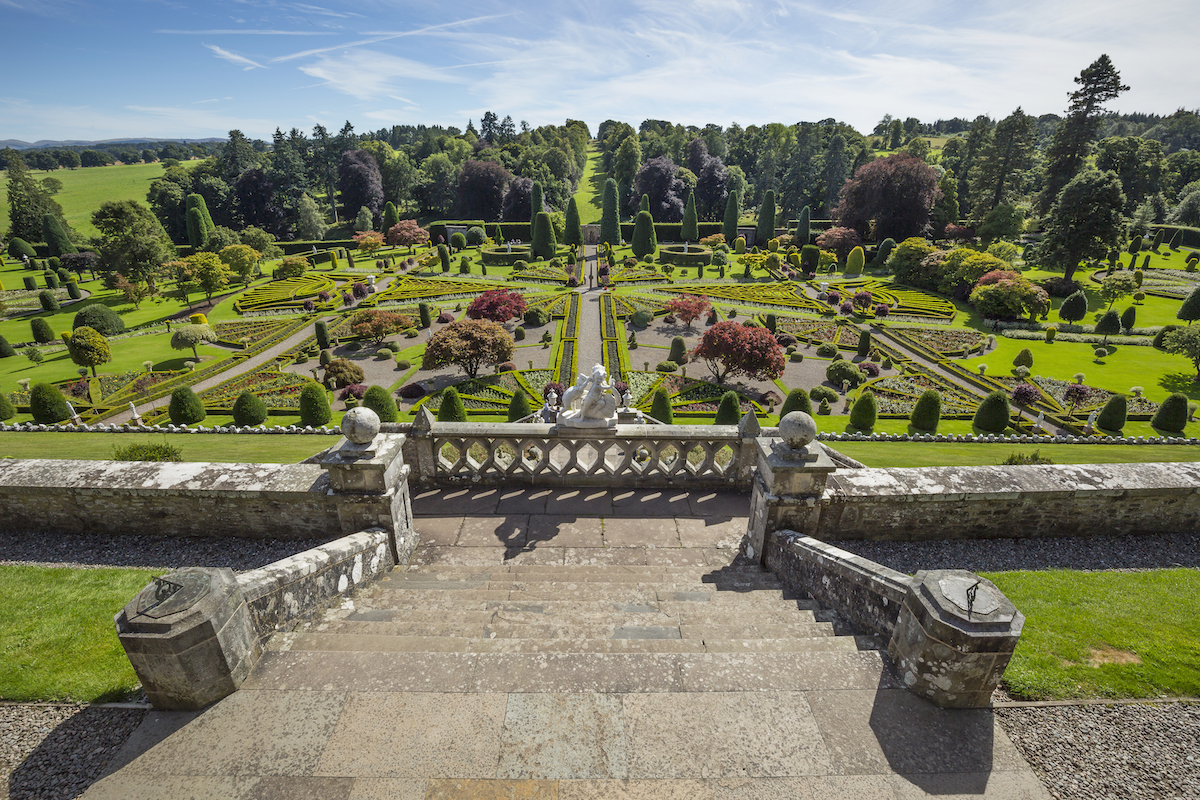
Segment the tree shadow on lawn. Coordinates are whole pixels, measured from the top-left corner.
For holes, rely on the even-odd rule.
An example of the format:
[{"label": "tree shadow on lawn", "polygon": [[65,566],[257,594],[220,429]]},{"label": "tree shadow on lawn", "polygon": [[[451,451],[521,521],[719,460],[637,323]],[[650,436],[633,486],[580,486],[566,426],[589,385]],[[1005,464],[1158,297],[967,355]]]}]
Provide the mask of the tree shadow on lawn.
[{"label": "tree shadow on lawn", "polygon": [[1158,385],[1171,393],[1181,393],[1194,400],[1200,400],[1200,383],[1197,383],[1196,375],[1192,373],[1173,373],[1162,375],[1158,381]]}]

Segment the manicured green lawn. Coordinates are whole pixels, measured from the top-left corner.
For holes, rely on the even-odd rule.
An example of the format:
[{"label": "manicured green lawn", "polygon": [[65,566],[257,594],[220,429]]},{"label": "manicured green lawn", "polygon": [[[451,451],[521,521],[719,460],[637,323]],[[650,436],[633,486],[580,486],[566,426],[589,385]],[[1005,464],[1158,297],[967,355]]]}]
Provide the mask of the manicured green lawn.
[{"label": "manicured green lawn", "polygon": [[[262,463],[296,463],[338,442],[338,437],[314,435],[248,435],[28,432],[0,432],[0,458],[48,458],[94,460],[106,460],[112,458],[114,447],[138,443],[168,443],[180,449],[184,460],[191,462]],[[270,424],[286,425],[298,422],[297,417],[269,417]],[[205,427],[233,420],[213,415],[204,421]],[[340,413],[336,413],[333,424],[340,422]]]},{"label": "manicured green lawn", "polygon": [[1023,635],[1004,678],[1011,693],[1027,699],[1106,698],[1144,698],[1200,695],[1200,618],[1194,602],[1200,594],[1200,569],[1167,569],[1131,573],[1058,570],[986,573],[1026,617]]},{"label": "manicured green lawn", "polygon": [[138,680],[117,638],[112,617],[149,582],[154,572],[131,569],[79,569],[20,566],[0,566],[0,595],[5,598],[0,611],[0,699],[11,701],[54,701],[99,702],[119,700],[132,693]]},{"label": "manicured green lawn", "polygon": [[598,146],[592,144],[588,151],[588,160],[578,185],[575,197],[580,217],[581,224],[599,223],[602,215],[603,190],[606,180],[606,176],[602,169],[602,156]]},{"label": "manicured green lawn", "polygon": [[1012,453],[1031,453],[1035,450],[1055,463],[1116,463],[1187,462],[1200,460],[1200,446],[1176,445],[1111,445],[1029,444],[1021,445],[977,443],[869,442],[854,442],[839,441],[827,443],[832,447],[870,467],[974,466],[1000,464]]},{"label": "manicured green lawn", "polygon": [[[91,215],[104,201],[134,199],[146,206],[150,184],[163,175],[164,170],[161,163],[120,165],[73,169],[60,169],[49,172],[34,170],[30,173],[36,181],[50,176],[62,182],[63,188],[54,198],[62,207],[68,224],[86,237],[96,236],[100,233],[91,223]],[[7,171],[0,171],[0,230],[7,230],[9,223],[9,205],[7,197]],[[185,168],[192,168],[200,164],[200,160],[181,162]]]}]

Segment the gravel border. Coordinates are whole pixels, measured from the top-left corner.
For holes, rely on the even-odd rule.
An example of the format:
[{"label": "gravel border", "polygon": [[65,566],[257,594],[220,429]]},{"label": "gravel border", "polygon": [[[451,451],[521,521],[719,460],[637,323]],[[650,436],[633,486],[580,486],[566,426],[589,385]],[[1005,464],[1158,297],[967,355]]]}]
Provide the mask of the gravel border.
[{"label": "gravel border", "polygon": [[1200,798],[1200,704],[1190,703],[1141,704],[1003,708],[994,711],[1006,733],[1056,800],[1094,800],[1098,798],[1159,799]]},{"label": "gravel border", "polygon": [[0,704],[0,796],[14,800],[62,800],[79,797],[102,776],[106,767],[141,722],[147,711],[138,709],[119,709],[91,706],[36,704]]}]

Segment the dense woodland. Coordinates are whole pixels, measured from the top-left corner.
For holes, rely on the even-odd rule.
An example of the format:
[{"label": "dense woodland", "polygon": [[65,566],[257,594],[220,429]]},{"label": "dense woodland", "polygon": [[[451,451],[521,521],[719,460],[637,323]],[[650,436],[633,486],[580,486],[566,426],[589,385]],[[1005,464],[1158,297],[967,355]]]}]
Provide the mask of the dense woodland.
[{"label": "dense woodland", "polygon": [[[370,227],[387,231],[401,217],[529,221],[536,183],[547,211],[562,213],[579,186],[593,140],[599,150],[602,170],[616,183],[620,216],[630,219],[646,200],[655,222],[680,222],[690,196],[700,221],[722,221],[734,196],[734,212],[755,212],[768,198],[778,209],[777,220],[795,219],[806,207],[811,219],[831,218],[866,241],[924,235],[991,240],[1055,228],[1055,209],[1065,187],[1084,172],[1099,174],[1071,211],[1075,219],[1106,215],[1095,204],[1117,205],[1115,216],[1126,230],[1163,222],[1200,227],[1200,115],[1183,109],[1168,117],[1110,112],[1104,107],[1126,90],[1113,64],[1104,55],[1079,75],[1064,116],[1031,117],[1018,108],[1006,117],[925,121],[885,117],[867,135],[832,119],[791,124],[682,126],[665,120],[644,120],[639,127],[609,119],[593,133],[583,121],[534,128],[488,112],[475,127],[397,126],[358,134],[348,121],[336,134],[319,125],[311,131],[277,129],[271,143],[251,140],[235,129],[221,146],[168,144],[139,151],[122,144],[105,151],[63,149],[4,151],[12,215],[6,240],[48,241],[46,215],[57,218],[73,242],[54,197],[56,169],[112,160],[162,160],[167,169],[150,187],[146,208],[125,209],[126,223],[136,217],[159,222],[170,243],[217,251],[239,241],[238,232],[248,228],[282,240],[317,240]],[[1072,248],[1052,238],[1046,259],[1066,264],[1071,257],[1092,257],[1093,248]],[[207,226],[200,243],[188,222],[189,197],[203,197]],[[1112,247],[1116,234],[1100,235]]]}]

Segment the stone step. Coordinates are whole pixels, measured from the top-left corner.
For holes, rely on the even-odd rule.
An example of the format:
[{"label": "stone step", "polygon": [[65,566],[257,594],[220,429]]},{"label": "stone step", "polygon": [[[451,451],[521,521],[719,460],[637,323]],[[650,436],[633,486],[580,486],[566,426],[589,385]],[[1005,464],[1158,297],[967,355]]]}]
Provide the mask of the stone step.
[{"label": "stone step", "polygon": [[297,631],[308,632],[394,636],[424,636],[478,638],[604,639],[621,638],[724,639],[785,639],[835,635],[831,623],[813,622],[742,624],[681,624],[667,619],[659,626],[642,617],[638,619],[561,622],[543,619],[520,621],[491,618],[474,623],[437,621],[410,622],[402,621],[358,621],[350,619],[310,623],[297,627]]},{"label": "stone step", "polygon": [[501,603],[486,603],[483,608],[400,609],[389,606],[358,606],[349,613],[340,610],[331,614],[332,618],[356,622],[392,622],[415,623],[434,622],[467,626],[487,623],[495,619],[517,623],[545,623],[559,625],[640,624],[711,625],[736,625],[748,622],[756,624],[782,624],[815,622],[814,611],[787,606],[784,600],[779,607],[746,609],[739,607],[697,608],[697,603],[681,608],[665,608],[660,605],[619,603],[604,601],[551,605],[508,601]]},{"label": "stone step", "polygon": [[756,565],[714,568],[705,566],[589,565],[533,565],[525,564],[468,566],[444,564],[433,564],[396,568],[385,578],[395,580],[411,577],[417,580],[482,580],[484,576],[520,576],[523,580],[530,576],[554,576],[560,579],[567,575],[574,580],[587,580],[590,575],[609,582],[628,579],[615,576],[629,576],[630,580],[656,576],[686,577],[705,582],[756,577],[774,578],[774,574]]},{"label": "stone step", "polygon": [[353,634],[292,632],[278,635],[272,639],[268,649],[284,651],[446,653],[453,652],[492,653],[666,653],[839,652],[853,652],[864,648],[853,636],[824,636],[778,640],[762,639],[736,640],[674,639],[525,639],[519,638],[473,639],[449,636],[395,636],[363,633]]},{"label": "stone step", "polygon": [[380,581],[379,585],[383,590],[404,591],[453,592],[464,591],[513,591],[543,590],[547,588],[582,589],[594,587],[603,592],[623,591],[630,588],[656,591],[704,591],[742,593],[763,590],[783,591],[784,587],[777,580],[757,579],[734,582],[706,583],[681,579],[675,580],[666,579],[639,581],[630,580],[612,581],[590,580],[586,581],[560,580],[511,581],[505,580],[475,581]]},{"label": "stone step", "polygon": [[592,652],[530,653],[298,651],[267,651],[242,688],[282,691],[427,692],[605,692],[614,693],[681,692],[836,691],[899,688],[878,651],[743,652],[731,653],[598,653]]},{"label": "stone step", "polygon": [[566,599],[555,598],[552,591],[538,591],[536,598],[529,591],[473,590],[450,591],[442,593],[424,590],[400,590],[377,587],[368,587],[355,594],[354,603],[360,607],[403,609],[446,609],[483,610],[494,604],[540,605],[546,609],[583,610],[605,602],[616,602],[628,604],[654,605],[667,612],[703,609],[735,609],[750,613],[757,609],[779,609],[783,608],[813,610],[818,606],[810,599],[798,599],[778,590],[764,590],[740,593],[705,590],[687,591],[655,591],[626,588],[615,595],[601,594],[591,597],[580,597],[574,592]]}]

